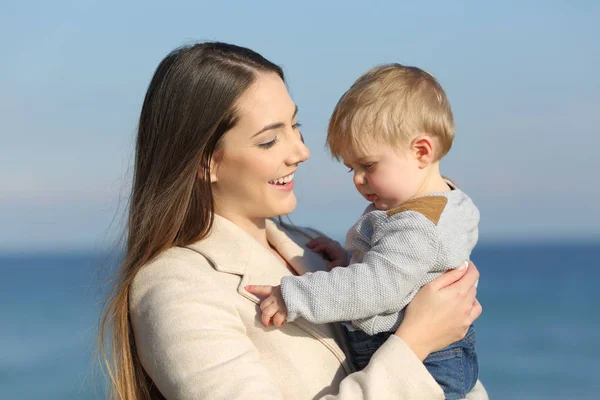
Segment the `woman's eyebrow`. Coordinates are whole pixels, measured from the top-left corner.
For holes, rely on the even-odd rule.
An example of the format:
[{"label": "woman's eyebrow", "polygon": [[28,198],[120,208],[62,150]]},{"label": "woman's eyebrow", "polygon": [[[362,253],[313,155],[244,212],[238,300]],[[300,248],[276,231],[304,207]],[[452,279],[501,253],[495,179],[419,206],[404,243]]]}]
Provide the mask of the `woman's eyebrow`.
[{"label": "woman's eyebrow", "polygon": [[[286,125],[282,122],[276,122],[278,123],[274,123],[267,125],[253,135],[252,136],[251,138],[254,138],[256,136],[269,130],[281,128],[285,126]],[[298,107],[299,106],[295,105],[295,110],[293,114],[291,119],[293,120],[296,116],[298,112]]]}]

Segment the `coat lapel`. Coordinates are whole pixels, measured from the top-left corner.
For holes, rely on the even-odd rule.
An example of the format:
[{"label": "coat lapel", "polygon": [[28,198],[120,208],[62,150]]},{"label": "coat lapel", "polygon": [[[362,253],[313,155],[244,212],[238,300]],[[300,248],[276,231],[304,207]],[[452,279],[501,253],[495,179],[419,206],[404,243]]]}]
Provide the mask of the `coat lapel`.
[{"label": "coat lapel", "polygon": [[[259,298],[243,289],[247,285],[279,285],[282,277],[292,274],[279,259],[247,233],[225,218],[215,215],[214,223],[211,232],[206,238],[187,247],[201,254],[209,260],[217,271],[241,275],[241,282],[237,289],[239,294],[251,301],[258,304]],[[273,221],[267,220],[267,237],[270,243],[290,264],[298,274],[315,271],[321,269],[326,269],[326,262],[318,255],[302,246],[309,238],[300,231],[294,232],[283,229]],[[312,324],[301,317],[292,323],[316,338],[330,350],[340,361],[347,373],[352,373],[346,356],[332,336],[323,326]]]}]

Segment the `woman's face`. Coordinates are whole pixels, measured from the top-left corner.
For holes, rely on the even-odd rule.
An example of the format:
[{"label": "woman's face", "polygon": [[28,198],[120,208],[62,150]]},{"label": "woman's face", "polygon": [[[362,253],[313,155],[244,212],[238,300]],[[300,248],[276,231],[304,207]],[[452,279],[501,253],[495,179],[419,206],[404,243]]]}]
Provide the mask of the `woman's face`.
[{"label": "woman's face", "polygon": [[311,153],[303,143],[296,117],[297,108],[288,93],[286,86],[279,76],[273,73],[266,73],[258,76],[254,84],[241,96],[236,105],[238,119],[237,123],[222,139],[211,166],[211,177],[216,213],[230,219],[258,219],[288,214],[296,207],[296,199],[293,191],[294,185],[294,176],[299,164],[307,159]]}]

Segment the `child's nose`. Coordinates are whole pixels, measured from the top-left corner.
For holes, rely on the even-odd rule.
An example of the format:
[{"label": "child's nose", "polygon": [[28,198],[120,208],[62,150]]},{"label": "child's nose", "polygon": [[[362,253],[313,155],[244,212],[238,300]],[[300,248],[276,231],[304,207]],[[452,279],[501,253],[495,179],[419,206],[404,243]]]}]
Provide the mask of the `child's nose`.
[{"label": "child's nose", "polygon": [[356,186],[361,186],[365,184],[366,183],[366,179],[364,173],[360,173],[355,171],[354,174],[354,182]]}]

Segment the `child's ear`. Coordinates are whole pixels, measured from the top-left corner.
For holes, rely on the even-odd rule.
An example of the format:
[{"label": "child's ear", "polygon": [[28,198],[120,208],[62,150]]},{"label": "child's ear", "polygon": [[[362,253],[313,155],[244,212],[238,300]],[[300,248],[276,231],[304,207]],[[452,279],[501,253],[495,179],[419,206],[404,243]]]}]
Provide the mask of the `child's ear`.
[{"label": "child's ear", "polygon": [[435,142],[433,138],[427,135],[422,135],[415,138],[411,143],[411,148],[412,152],[419,164],[419,168],[425,168],[435,160]]}]

